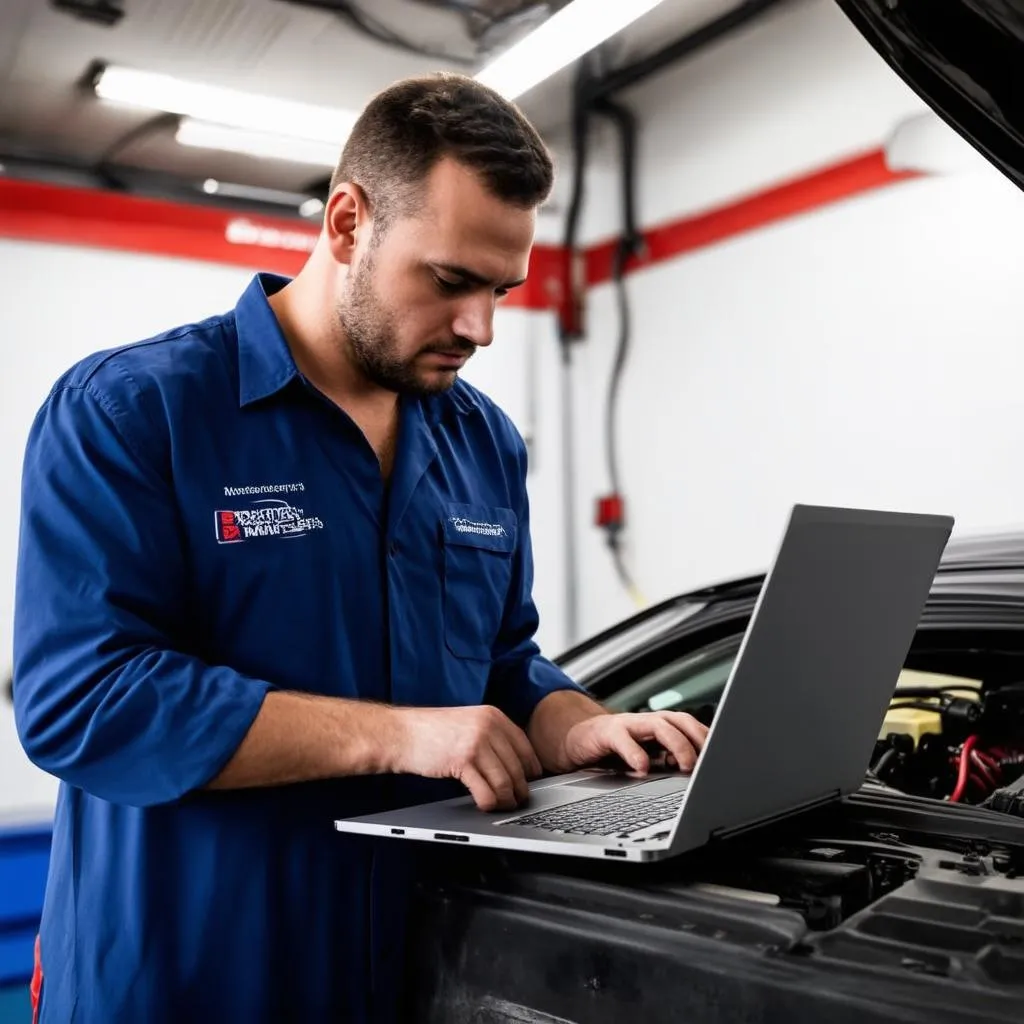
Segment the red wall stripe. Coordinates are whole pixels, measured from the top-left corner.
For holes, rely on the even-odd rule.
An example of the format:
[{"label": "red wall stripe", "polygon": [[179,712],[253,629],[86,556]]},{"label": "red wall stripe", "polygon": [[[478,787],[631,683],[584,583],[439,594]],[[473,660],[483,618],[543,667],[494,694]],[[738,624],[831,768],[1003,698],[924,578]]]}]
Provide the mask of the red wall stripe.
[{"label": "red wall stripe", "polygon": [[[647,251],[627,262],[626,271],[631,272],[677,257],[724,240],[856,195],[913,177],[913,172],[894,172],[887,167],[883,151],[877,150],[842,162],[700,214],[666,223],[643,231]],[[591,247],[586,251],[586,279],[591,287],[611,279],[615,240],[610,240]]]},{"label": "red wall stripe", "polygon": [[[301,269],[318,236],[318,227],[295,220],[243,214],[222,209],[119,194],[111,192],[0,178],[0,237],[101,248],[214,262],[293,275]],[[564,261],[559,247],[537,245],[532,253],[530,278],[526,284],[502,300],[504,305],[537,309],[558,308],[564,300]]]},{"label": "red wall stripe", "polygon": [[248,216],[217,209],[88,189],[72,188],[4,178],[0,183],[0,235],[28,240],[87,246],[210,261],[293,274],[304,264],[317,234],[316,228],[292,220]]},{"label": "red wall stripe", "polygon": [[[283,218],[243,215],[230,211],[108,192],[0,178],[0,237],[112,249],[216,262],[294,275],[304,264],[319,232],[313,225]],[[915,175],[888,170],[882,151],[873,151],[700,214],[644,230],[646,251],[626,264],[629,273],[802,213]],[[567,324],[575,317],[569,280],[570,262],[562,247],[537,245],[533,250],[529,281],[502,301],[504,306],[557,311]],[[591,246],[583,253],[586,283],[591,286],[610,280],[615,241],[608,241]]]},{"label": "red wall stripe", "polygon": [[527,280],[524,284],[501,299],[502,306],[538,310],[556,311],[562,317],[565,305],[569,300],[569,294],[566,286],[568,261],[563,246],[536,244],[531,253]]}]

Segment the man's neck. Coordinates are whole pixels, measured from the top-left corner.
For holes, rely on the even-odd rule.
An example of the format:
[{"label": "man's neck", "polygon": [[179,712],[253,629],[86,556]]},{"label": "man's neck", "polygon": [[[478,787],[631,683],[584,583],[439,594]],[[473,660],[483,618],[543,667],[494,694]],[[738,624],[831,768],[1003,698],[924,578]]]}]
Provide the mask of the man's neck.
[{"label": "man's neck", "polygon": [[[398,395],[366,379],[348,359],[332,330],[332,315],[324,296],[311,295],[308,283],[300,277],[270,297],[269,302],[283,332],[299,371],[312,385],[356,423],[377,455],[385,477],[391,473],[397,442],[399,412]],[[304,315],[305,310],[317,310],[317,316]]]}]

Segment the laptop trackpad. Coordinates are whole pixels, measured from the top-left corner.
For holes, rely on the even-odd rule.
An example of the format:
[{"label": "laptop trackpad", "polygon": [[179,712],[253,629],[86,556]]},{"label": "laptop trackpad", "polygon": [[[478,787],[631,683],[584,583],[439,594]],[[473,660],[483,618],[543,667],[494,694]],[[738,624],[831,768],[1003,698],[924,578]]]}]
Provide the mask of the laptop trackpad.
[{"label": "laptop trackpad", "polygon": [[596,791],[621,791],[643,785],[645,796],[655,796],[688,788],[690,776],[676,773],[669,775],[653,775],[646,778],[636,779],[623,775],[600,773],[588,778],[582,779],[566,784],[565,788],[578,788]]}]

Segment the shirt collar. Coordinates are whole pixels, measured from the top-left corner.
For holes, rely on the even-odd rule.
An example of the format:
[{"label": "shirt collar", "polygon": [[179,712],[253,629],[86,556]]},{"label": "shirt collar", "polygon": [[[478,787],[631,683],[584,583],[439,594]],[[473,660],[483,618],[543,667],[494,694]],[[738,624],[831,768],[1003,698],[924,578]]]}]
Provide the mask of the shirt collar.
[{"label": "shirt collar", "polygon": [[[239,358],[239,403],[243,407],[274,395],[301,375],[277,318],[267,300],[289,282],[289,278],[270,273],[256,274],[236,305],[235,316]],[[451,409],[464,416],[478,408],[467,390],[456,385],[445,394],[413,403],[421,407],[418,416],[435,422],[444,408]]]},{"label": "shirt collar", "polygon": [[267,299],[288,283],[288,278],[262,272],[254,277],[236,305],[235,314],[239,359],[239,402],[242,407],[277,393],[298,376],[299,372],[280,325]]}]

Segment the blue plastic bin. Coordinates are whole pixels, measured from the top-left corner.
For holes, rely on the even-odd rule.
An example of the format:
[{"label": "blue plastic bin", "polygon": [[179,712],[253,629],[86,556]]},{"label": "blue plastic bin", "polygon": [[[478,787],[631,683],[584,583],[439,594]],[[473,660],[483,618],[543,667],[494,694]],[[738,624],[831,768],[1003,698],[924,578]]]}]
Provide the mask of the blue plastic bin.
[{"label": "blue plastic bin", "polygon": [[0,998],[0,1008],[13,998],[9,990],[16,989],[19,997],[31,978],[34,958],[34,943],[41,916],[51,843],[51,827],[37,824],[0,827]]}]

